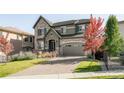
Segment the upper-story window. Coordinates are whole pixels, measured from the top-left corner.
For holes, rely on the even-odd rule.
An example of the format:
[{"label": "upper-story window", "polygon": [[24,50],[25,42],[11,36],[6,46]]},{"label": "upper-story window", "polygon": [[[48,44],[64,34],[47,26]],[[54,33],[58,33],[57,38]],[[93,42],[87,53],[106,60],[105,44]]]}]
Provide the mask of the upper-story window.
[{"label": "upper-story window", "polygon": [[62,34],[66,34],[66,26],[62,26],[61,29]]},{"label": "upper-story window", "polygon": [[44,34],[46,30],[46,28],[41,28],[39,29],[38,30],[38,36],[44,35]]},{"label": "upper-story window", "polygon": [[32,36],[31,38],[30,36],[30,42],[34,41],[33,40]]},{"label": "upper-story window", "polygon": [[0,31],[0,35],[2,35],[2,31]]},{"label": "upper-story window", "polygon": [[24,41],[27,42],[28,42],[28,37],[24,38]]},{"label": "upper-story window", "polygon": [[38,36],[39,36],[43,34],[43,29],[38,29]]},{"label": "upper-story window", "polygon": [[26,42],[33,42],[33,38],[31,37],[25,37],[24,40]]},{"label": "upper-story window", "polygon": [[84,32],[86,28],[85,24],[81,25],[77,25],[76,28],[76,32],[79,33],[83,33],[83,30]]}]

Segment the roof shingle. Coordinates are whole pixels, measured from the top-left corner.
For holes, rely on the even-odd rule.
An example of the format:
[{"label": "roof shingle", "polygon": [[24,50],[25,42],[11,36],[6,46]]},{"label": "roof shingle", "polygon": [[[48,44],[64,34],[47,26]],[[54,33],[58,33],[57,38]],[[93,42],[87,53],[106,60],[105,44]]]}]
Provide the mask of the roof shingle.
[{"label": "roof shingle", "polygon": [[74,24],[78,24],[89,23],[89,19],[80,19],[78,20],[71,20],[59,22],[53,23],[52,27],[53,26],[61,26]]},{"label": "roof shingle", "polygon": [[17,34],[24,35],[32,35],[33,37],[33,34],[26,32],[17,28],[13,27],[4,27],[0,26],[0,31],[8,32]]}]

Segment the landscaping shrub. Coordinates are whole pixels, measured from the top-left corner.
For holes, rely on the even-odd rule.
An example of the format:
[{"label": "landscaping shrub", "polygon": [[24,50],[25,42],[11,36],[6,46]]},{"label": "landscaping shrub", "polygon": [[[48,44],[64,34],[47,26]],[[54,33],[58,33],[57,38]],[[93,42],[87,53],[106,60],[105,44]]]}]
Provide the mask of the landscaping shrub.
[{"label": "landscaping shrub", "polygon": [[16,57],[11,60],[12,61],[18,61],[29,60],[34,59],[28,56],[18,56],[20,57]]},{"label": "landscaping shrub", "polygon": [[45,52],[41,53],[41,57],[44,58],[48,58],[57,57],[58,55],[59,54],[55,51],[56,52]]},{"label": "landscaping shrub", "polygon": [[31,60],[37,57],[36,56],[36,55],[32,53],[22,53],[24,54],[20,54],[16,55],[18,54],[12,56],[11,60],[9,61],[20,61],[27,60]]},{"label": "landscaping shrub", "polygon": [[92,54],[88,54],[87,57],[88,59],[92,59],[93,58]]}]

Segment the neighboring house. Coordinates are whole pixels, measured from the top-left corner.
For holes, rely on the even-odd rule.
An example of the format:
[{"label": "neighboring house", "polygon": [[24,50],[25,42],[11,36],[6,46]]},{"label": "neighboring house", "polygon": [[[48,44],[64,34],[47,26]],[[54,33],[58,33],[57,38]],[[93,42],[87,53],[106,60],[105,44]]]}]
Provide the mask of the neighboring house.
[{"label": "neighboring house", "polygon": [[120,21],[118,22],[119,24],[119,30],[121,34],[121,35],[124,39],[124,21]]},{"label": "neighboring house", "polygon": [[87,26],[89,23],[89,19],[70,20],[66,21],[59,22],[55,23],[52,23],[46,19],[44,17],[40,16],[33,27],[35,31],[35,50],[43,51],[47,51],[52,52],[50,51],[55,51],[61,56],[77,56],[84,55],[83,46],[84,46],[83,41],[84,43],[83,35],[85,31]]},{"label": "neighboring house", "polygon": [[[0,35],[6,36],[7,33],[9,33],[8,40],[12,43],[14,47],[14,52],[13,50],[12,54],[20,53],[18,52],[32,50],[34,47],[34,36],[31,34],[18,29],[13,27],[0,27]],[[0,54],[2,54],[1,52]]]}]

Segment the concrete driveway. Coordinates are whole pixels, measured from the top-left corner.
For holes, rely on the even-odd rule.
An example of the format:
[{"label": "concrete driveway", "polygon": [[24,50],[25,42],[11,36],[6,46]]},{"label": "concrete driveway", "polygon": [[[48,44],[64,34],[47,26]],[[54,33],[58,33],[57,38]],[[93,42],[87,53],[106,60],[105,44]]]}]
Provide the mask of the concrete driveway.
[{"label": "concrete driveway", "polygon": [[13,76],[22,76],[37,75],[41,75],[54,74],[58,74],[69,73],[73,73],[74,68],[77,66],[80,61],[84,60],[84,57],[60,57],[56,58],[50,59],[48,63],[43,64],[39,64],[24,70],[19,72],[15,74],[10,75],[10,77]]}]

